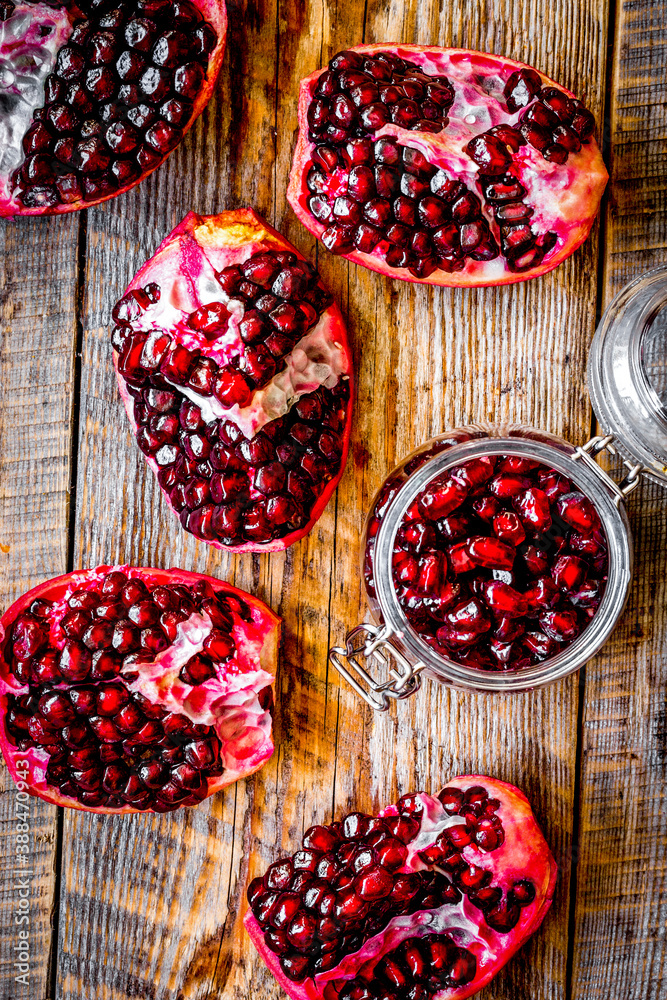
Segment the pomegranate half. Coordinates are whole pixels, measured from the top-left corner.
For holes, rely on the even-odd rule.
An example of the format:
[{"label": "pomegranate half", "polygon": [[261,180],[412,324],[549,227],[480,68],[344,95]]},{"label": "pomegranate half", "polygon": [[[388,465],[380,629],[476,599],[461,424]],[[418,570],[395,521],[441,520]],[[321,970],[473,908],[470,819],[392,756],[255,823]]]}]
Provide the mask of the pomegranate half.
[{"label": "pomegranate half", "polygon": [[574,95],[539,72],[513,60],[480,52],[413,45],[360,45],[336,55],[327,66],[301,81],[298,136],[287,198],[301,221],[332,252],[391,277],[437,285],[480,286],[514,283],[550,271],[576,250],[590,233],[608,176],[594,135],[594,117]]},{"label": "pomegranate half", "polygon": [[243,921],[266,965],[290,997],[301,1000],[461,1000],[481,990],[540,925],[553,899],[557,867],[524,795],[516,787],[484,775],[455,777],[436,797],[423,793],[407,795],[375,817],[353,812],[334,824],[309,828],[297,852],[272,864],[264,875],[253,880],[248,889],[250,908]]},{"label": "pomegranate half", "polygon": [[179,142],[209,101],[223,58],[227,28],[225,0],[64,0],[60,2],[1,1],[0,6],[0,216],[51,214],[74,211],[117,196],[153,171]]},{"label": "pomegranate half", "polygon": [[9,771],[19,787],[54,804],[101,813],[165,812],[197,802],[261,767],[272,754],[271,713],[280,619],[260,600],[216,579],[180,570],[101,566],[52,579],[32,589],[13,604],[0,620],[0,742]]},{"label": "pomegranate half", "polygon": [[113,311],[115,323],[112,340],[120,389],[138,444],[184,528],[210,544],[234,551],[267,551],[284,549],[308,532],[323,511],[342,474],[348,450],[351,421],[351,360],[343,318],[312,266],[287,241],[249,208],[206,217],[190,213],[140,270]]}]

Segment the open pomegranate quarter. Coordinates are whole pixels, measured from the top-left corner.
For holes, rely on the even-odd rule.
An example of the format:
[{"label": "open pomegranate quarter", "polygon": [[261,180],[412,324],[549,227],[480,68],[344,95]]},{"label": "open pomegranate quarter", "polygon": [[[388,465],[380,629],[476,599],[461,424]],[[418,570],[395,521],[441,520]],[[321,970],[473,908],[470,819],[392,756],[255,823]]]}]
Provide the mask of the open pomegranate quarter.
[{"label": "open pomegranate quarter", "polygon": [[471,996],[488,983],[542,922],[553,898],[557,867],[524,795],[516,787],[486,776],[457,776],[436,797],[423,793],[407,795],[375,817],[354,812],[328,826],[314,826],[305,833],[301,848],[289,858],[279,859],[249,885],[245,925],[266,964],[288,995],[300,1000],[458,1000]]},{"label": "open pomegranate quarter", "polygon": [[116,324],[112,337],[120,390],[138,443],[184,528],[209,543],[235,551],[282,550],[308,532],[321,514],[341,476],[347,454],[351,421],[351,362],[343,317],[322,285],[315,269],[279,234],[249,208],[207,217],[189,214],[138,273],[113,311]]},{"label": "open pomegranate quarter", "polygon": [[177,145],[208,102],[223,59],[227,27],[225,0],[62,0],[58,2],[26,2],[22,0],[0,0],[0,216],[51,214],[77,210],[118,195],[154,170]]},{"label": "open pomegranate quarter", "polygon": [[479,52],[412,45],[361,45],[335,55],[327,67],[302,80],[299,107],[299,133],[287,197],[301,221],[332,252],[392,277],[438,285],[479,286],[517,282],[552,270],[582,244],[590,231],[608,176],[594,137],[594,117],[574,95],[535,70],[513,60]]},{"label": "open pomegranate quarter", "polygon": [[0,742],[10,773],[20,788],[55,804],[102,813],[165,812],[197,802],[261,767],[273,752],[271,713],[280,619],[258,599],[216,579],[178,570],[102,566],[49,580],[23,595],[0,618]]}]

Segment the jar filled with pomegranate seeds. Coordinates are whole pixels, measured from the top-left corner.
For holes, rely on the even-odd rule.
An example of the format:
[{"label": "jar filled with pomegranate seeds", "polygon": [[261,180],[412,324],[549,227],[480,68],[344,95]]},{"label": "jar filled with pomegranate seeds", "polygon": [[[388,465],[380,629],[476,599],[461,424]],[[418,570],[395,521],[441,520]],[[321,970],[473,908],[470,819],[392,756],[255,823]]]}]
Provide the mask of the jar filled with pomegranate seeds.
[{"label": "jar filled with pomegranate seeds", "polygon": [[[602,318],[593,341],[588,370],[590,395],[602,432],[580,447],[543,431],[516,426],[469,426],[446,432],[417,449],[390,474],[376,494],[366,521],[362,549],[362,571],[374,623],[359,625],[347,634],[346,645],[329,651],[333,665],[373,708],[384,712],[392,701],[413,695],[425,674],[457,687],[488,692],[528,690],[564,677],[580,667],[600,649],[619,619],[627,599],[632,570],[632,542],[624,503],[643,475],[667,488],[667,267],[661,267],[630,283],[617,295]],[[622,458],[626,476],[618,483],[595,460],[604,451]]]}]

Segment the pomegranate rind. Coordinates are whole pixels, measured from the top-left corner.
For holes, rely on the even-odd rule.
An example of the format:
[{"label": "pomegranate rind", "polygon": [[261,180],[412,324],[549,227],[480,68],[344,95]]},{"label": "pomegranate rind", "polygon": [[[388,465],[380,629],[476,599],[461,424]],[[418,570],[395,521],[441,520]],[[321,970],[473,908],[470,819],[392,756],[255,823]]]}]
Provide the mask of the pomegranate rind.
[{"label": "pomegranate rind", "polygon": [[[251,606],[253,613],[253,623],[263,640],[256,652],[255,676],[262,688],[273,683],[277,661],[282,621],[264,602],[224,581],[176,568],[166,570],[154,568],[101,565],[93,569],[76,571],[45,581],[24,594],[7,609],[0,619],[0,650],[4,650],[5,641],[16,618],[39,598],[57,602],[68,592],[85,586],[114,570],[123,571],[129,579],[138,578],[153,585],[182,584],[188,587],[201,580],[208,582],[216,592],[235,595]],[[18,750],[8,739],[3,721],[7,711],[8,696],[28,693],[29,687],[21,684],[12,674],[4,652],[0,652],[0,745],[9,773],[19,789],[56,805],[103,814],[119,814],[155,811],[150,809],[137,809],[130,805],[117,808],[85,806],[77,800],[61,794],[59,790],[46,784],[45,777],[48,754],[36,747],[26,752]],[[226,770],[218,778],[208,778],[208,797],[223,788],[259,770],[274,753],[270,713],[265,711],[260,721],[264,729],[261,740],[236,770]],[[221,738],[223,750],[226,742]]]},{"label": "pomegranate rind", "polygon": [[[202,216],[191,211],[165,239],[156,252],[137,273],[123,294],[154,281],[160,282],[161,275],[166,271],[171,274],[178,273],[183,276],[181,294],[185,297],[192,294],[191,307],[196,308],[195,280],[204,263],[218,269],[245,261],[255,253],[265,250],[282,250],[292,252],[301,260],[307,259],[295,247],[251,208],[223,211],[215,216]],[[341,347],[346,366],[345,376],[349,381],[350,393],[346,408],[346,421],[342,436],[342,448],[339,471],[327,484],[313,506],[309,521],[301,528],[267,543],[248,542],[238,546],[227,546],[213,539],[205,543],[230,552],[263,552],[282,551],[309,533],[324,511],[344,472],[349,449],[352,421],[353,376],[352,361],[345,322],[338,306],[333,302],[322,314],[319,322],[326,321],[329,339]],[[118,368],[118,355],[114,352],[114,361],[120,392],[134,435],[138,431],[134,415],[134,401]],[[143,455],[156,476],[159,468],[154,458]],[[173,508],[167,493],[162,491],[166,502]]]},{"label": "pomegranate rind", "polygon": [[[513,785],[484,775],[465,775],[451,779],[445,787],[464,790],[477,785],[483,786],[491,797],[501,802],[497,812],[505,833],[505,842],[491,853],[471,845],[461,851],[465,861],[493,871],[493,884],[502,887],[504,894],[516,880],[529,877],[535,887],[535,900],[523,909],[517,925],[508,933],[500,934],[486,924],[481,910],[473,906],[465,895],[459,904],[392,918],[384,929],[366,940],[358,951],[344,957],[336,967],[316,977],[293,983],[280,968],[279,957],[264,943],[264,933],[250,908],[245,914],[244,925],[257,950],[270,971],[288,995],[296,1000],[322,1000],[326,984],[331,980],[354,979],[365,965],[368,980],[372,968],[381,958],[408,938],[442,932],[450,934],[458,946],[468,949],[476,956],[477,970],[474,979],[464,986],[444,989],[433,994],[433,1000],[465,1000],[487,985],[539,927],[551,905],[557,880],[557,866],[525,795]],[[420,797],[424,811],[420,833],[408,846],[409,854],[402,872],[427,868],[416,853],[432,843],[448,820],[437,798],[422,793]],[[397,807],[392,805],[379,812],[379,817],[397,815]]]},{"label": "pomegranate rind", "polygon": [[[600,202],[609,176],[594,137],[577,154],[571,152],[565,165],[550,164],[530,147],[521,147],[514,162],[526,167],[526,172],[557,179],[548,207],[548,215],[558,217],[559,246],[541,264],[524,272],[511,272],[502,256],[486,262],[467,259],[463,270],[453,273],[437,270],[425,278],[417,278],[406,268],[392,267],[376,255],[354,251],[340,256],[376,272],[405,281],[448,287],[481,287],[518,283],[551,271],[578,249],[587,238],[598,213]],[[352,46],[347,51],[370,54],[389,52],[422,66],[426,71],[447,76],[464,68],[468,75],[498,76],[503,83],[513,71],[532,67],[511,59],[477,51],[432,46],[379,44]],[[299,132],[288,185],[287,200],[300,220],[311,233],[319,238],[327,227],[312,215],[307,204],[309,193],[305,180],[315,147],[308,137],[307,113],[319,78],[326,70],[326,66],[301,80],[298,111]],[[420,133],[389,124],[375,132],[375,138],[390,136],[425,154],[433,165],[445,167],[456,165],[457,171],[469,173],[468,186],[479,195],[481,188],[475,183],[479,169],[462,150],[473,133],[455,141],[447,140],[447,127],[442,134]],[[530,185],[524,201],[535,209],[534,223],[544,222],[544,190],[539,186],[532,201]],[[539,71],[543,85],[555,87],[572,99],[574,94]],[[497,228],[490,216],[485,215],[493,229]],[[506,118],[519,118],[519,111],[514,116],[507,114]],[[457,100],[448,114],[453,115]],[[489,119],[488,127],[495,123]]]},{"label": "pomegranate rind", "polygon": [[[191,0],[214,29],[217,35],[217,42],[209,57],[209,62],[205,80],[201,90],[194,102],[192,115],[182,127],[182,137],[186,134],[203,111],[212,96],[224,57],[228,27],[228,20],[225,0]],[[29,208],[0,191],[0,217],[8,217],[38,215],[55,215],[79,211],[113,199],[139,184],[148,176],[161,166],[174,150],[172,150],[153,166],[142,173],[139,178],[107,195],[94,199],[83,199],[46,208],[42,207]]]}]

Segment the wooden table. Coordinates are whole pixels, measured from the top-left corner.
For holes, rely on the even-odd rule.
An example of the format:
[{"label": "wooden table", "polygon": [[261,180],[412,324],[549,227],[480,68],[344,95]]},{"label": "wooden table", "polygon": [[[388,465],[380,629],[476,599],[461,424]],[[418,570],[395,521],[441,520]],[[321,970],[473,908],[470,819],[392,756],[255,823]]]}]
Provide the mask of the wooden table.
[{"label": "wooden table", "polygon": [[[0,226],[2,346],[0,388],[0,587],[3,607],[36,582],[78,567],[113,562],[185,567],[218,575],[263,597],[285,620],[284,646],[277,678],[276,753],[261,773],[192,809],[165,816],[99,817],[31,801],[31,979],[28,988],[12,981],[15,893],[8,865],[15,798],[6,770],[1,772],[0,995],[1,1000],[240,1000],[281,996],[241,929],[246,881],[294,844],[305,828],[353,806],[372,809],[411,789],[439,789],[452,774],[481,771],[515,782],[527,791],[561,868],[555,903],[541,931],[482,995],[499,1000],[656,1000],[667,997],[667,814],[664,785],[667,764],[667,546],[664,493],[644,485],[628,506],[638,552],[630,603],[610,643],[580,674],[539,692],[505,698],[464,695],[428,681],[415,698],[380,718],[364,708],[327,665],[327,648],[363,617],[365,607],[357,566],[362,519],[373,493],[391,467],[417,444],[448,427],[477,419],[525,421],[582,443],[593,423],[585,382],[587,349],[601,309],[629,278],[667,259],[665,51],[667,6],[659,0],[521,0],[477,0],[269,4],[233,0],[227,54],[215,98],[183,144],[149,180],[112,203],[61,219],[20,220]],[[454,45],[502,53],[533,64],[585,98],[604,128],[604,149],[613,176],[600,228],[576,255],[548,276],[510,288],[452,291],[393,282],[330,255],[300,226],[284,199],[295,133],[297,82],[343,47],[364,40]],[[338,491],[311,535],[282,555],[229,557],[184,534],[166,505],[129,432],[111,367],[110,310],[129,279],[189,208],[208,213],[251,203],[314,261],[348,317],[359,385],[350,461]]]}]

